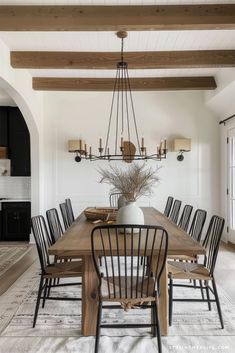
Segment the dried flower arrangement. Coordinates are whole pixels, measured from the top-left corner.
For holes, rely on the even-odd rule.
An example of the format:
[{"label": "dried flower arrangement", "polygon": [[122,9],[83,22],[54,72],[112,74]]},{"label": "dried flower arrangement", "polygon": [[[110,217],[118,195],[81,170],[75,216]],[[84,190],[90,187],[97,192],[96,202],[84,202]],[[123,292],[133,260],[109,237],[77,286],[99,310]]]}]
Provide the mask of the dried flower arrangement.
[{"label": "dried flower arrangement", "polygon": [[139,197],[144,196],[150,196],[152,193],[152,189],[154,184],[159,181],[159,177],[156,174],[159,168],[154,169],[150,168],[145,168],[144,164],[140,165],[133,162],[128,168],[122,169],[115,166],[110,166],[108,170],[101,168],[98,171],[102,176],[100,180],[101,183],[106,183],[110,184],[114,187],[110,192],[118,192],[123,194],[128,202],[136,201]]}]

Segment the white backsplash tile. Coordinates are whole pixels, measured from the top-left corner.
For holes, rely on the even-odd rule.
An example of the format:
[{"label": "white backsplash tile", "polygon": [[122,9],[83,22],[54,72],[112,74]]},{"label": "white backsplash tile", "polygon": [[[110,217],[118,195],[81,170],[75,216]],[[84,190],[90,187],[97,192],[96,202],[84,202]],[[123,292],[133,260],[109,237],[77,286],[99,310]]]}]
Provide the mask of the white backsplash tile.
[{"label": "white backsplash tile", "polygon": [[10,161],[11,163],[10,159],[0,159],[0,176],[10,176],[10,168],[11,164]]},{"label": "white backsplash tile", "polygon": [[0,198],[12,198],[21,199],[19,198],[26,199],[30,199],[31,197],[31,178],[29,177],[16,177],[4,176],[0,176]]}]

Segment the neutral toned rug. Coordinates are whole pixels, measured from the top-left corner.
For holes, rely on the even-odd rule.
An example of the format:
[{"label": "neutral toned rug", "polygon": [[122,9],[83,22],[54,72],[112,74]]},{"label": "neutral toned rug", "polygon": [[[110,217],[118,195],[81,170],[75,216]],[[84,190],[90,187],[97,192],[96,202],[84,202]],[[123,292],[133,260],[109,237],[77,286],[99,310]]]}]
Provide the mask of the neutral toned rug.
[{"label": "neutral toned rug", "polygon": [[[81,337],[81,311],[80,302],[67,302],[47,301],[45,309],[40,308],[36,329],[31,329],[38,284],[37,266],[35,263],[0,299],[1,316],[0,321],[0,353],[38,353],[45,352],[49,353],[76,352],[94,352],[94,337]],[[170,329],[169,336],[162,339],[164,353],[169,352],[194,352],[214,352],[219,353],[224,352],[235,353],[235,305],[221,288],[219,292],[225,325],[225,329],[221,331],[216,310],[213,305],[212,312],[208,311],[206,304],[197,304],[175,303],[173,325]],[[150,353],[157,352],[157,342],[146,329],[134,330],[113,330],[102,330],[103,335],[100,342],[100,353],[110,353],[114,352],[123,353],[139,353],[146,352]],[[106,310],[105,320],[111,322],[123,322],[127,316],[131,322],[149,321],[149,311],[133,310],[126,313],[122,310]],[[61,294],[80,296],[80,287],[67,287],[66,292],[60,287]],[[178,295],[182,296],[182,289],[178,290]],[[195,297],[198,291],[193,290]]]},{"label": "neutral toned rug", "polygon": [[29,252],[31,249],[30,245],[25,244],[27,245],[1,245],[0,248],[0,277],[13,265]]}]

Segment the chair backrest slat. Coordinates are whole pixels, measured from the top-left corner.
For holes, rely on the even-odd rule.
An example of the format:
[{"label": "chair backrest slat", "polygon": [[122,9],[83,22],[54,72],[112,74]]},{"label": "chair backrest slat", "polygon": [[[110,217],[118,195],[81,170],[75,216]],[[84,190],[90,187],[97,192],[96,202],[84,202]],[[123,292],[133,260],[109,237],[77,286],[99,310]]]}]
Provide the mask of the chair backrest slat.
[{"label": "chair backrest slat", "polygon": [[[166,260],[168,244],[168,235],[165,229],[159,226],[115,225],[108,225],[104,226],[98,226],[94,228],[91,235],[92,245],[92,252],[95,266],[101,287],[102,279],[106,280],[107,294],[108,298],[120,298],[132,299],[154,295],[154,289],[159,290],[159,282]],[[103,259],[103,267],[98,260],[98,259],[101,255]],[[151,286],[154,278],[155,289]],[[141,266],[141,258],[145,258]]]},{"label": "chair backrest slat", "polygon": [[175,223],[177,223],[180,210],[181,204],[182,202],[179,200],[175,200],[172,207],[169,217],[169,219]]},{"label": "chair backrest slat", "polygon": [[118,208],[118,201],[119,197],[123,195],[122,193],[112,193],[109,195],[109,199],[110,207],[117,208]]},{"label": "chair backrest slat", "polygon": [[211,219],[208,228],[205,238],[203,242],[203,246],[206,248],[205,265],[209,270],[211,275],[213,275],[214,270],[216,262],[220,243],[224,227],[225,220],[222,217],[214,215]]},{"label": "chair backrest slat", "polygon": [[51,244],[50,243],[50,238],[49,234],[44,217],[40,215],[41,216],[38,216],[32,217],[31,222],[32,231],[34,236],[38,253],[42,272],[43,274],[45,270],[45,267],[49,265],[50,263],[49,255],[48,253],[48,249]]},{"label": "chair backrest slat", "polygon": [[65,230],[67,230],[68,229],[70,225],[67,212],[67,208],[65,203],[62,203],[58,206],[60,206],[61,213],[64,225]]},{"label": "chair backrest slat", "polygon": [[63,234],[63,231],[62,226],[60,222],[59,216],[57,210],[54,208],[51,209],[46,211],[46,215],[49,227],[51,237],[51,241],[53,245]]},{"label": "chair backrest slat", "polygon": [[65,198],[65,203],[67,211],[67,215],[69,224],[69,226],[73,223],[75,219],[72,207],[71,201],[68,197],[66,200]]},{"label": "chair backrest slat", "polygon": [[191,216],[192,210],[193,210],[193,206],[189,205],[185,205],[180,218],[178,225],[180,228],[187,232]]},{"label": "chair backrest slat", "polygon": [[201,209],[197,209],[195,212],[190,228],[189,233],[191,237],[195,240],[199,242],[201,241],[202,232],[206,219],[207,212],[206,211]]},{"label": "chair backrest slat", "polygon": [[169,216],[173,202],[174,198],[173,200],[173,197],[169,196],[167,199],[166,205],[164,210],[164,214],[166,217],[170,217]]}]

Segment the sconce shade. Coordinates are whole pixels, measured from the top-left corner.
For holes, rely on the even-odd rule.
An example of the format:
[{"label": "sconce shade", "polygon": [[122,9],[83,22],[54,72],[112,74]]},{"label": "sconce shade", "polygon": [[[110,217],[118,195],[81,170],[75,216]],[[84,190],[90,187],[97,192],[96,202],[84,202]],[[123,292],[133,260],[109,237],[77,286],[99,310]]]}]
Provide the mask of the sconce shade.
[{"label": "sconce shade", "polygon": [[68,143],[68,151],[71,152],[75,152],[79,150],[80,148],[80,141],[78,140],[69,140]]},{"label": "sconce shade", "polygon": [[184,139],[175,139],[173,142],[173,151],[182,151],[186,152],[191,151],[191,139],[186,139],[186,138]]}]

